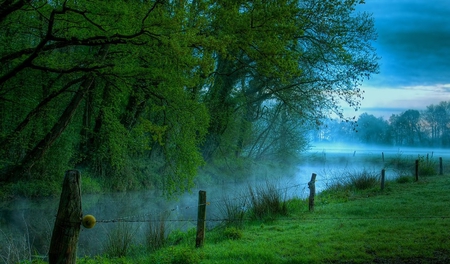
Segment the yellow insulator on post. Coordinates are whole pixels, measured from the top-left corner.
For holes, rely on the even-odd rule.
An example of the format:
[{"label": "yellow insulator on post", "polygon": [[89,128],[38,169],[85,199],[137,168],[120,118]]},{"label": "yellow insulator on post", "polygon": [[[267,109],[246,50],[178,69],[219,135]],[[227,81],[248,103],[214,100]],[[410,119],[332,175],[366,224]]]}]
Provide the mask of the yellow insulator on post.
[{"label": "yellow insulator on post", "polygon": [[84,216],[82,220],[82,224],[84,227],[89,229],[94,227],[96,223],[96,220],[94,216],[92,215],[87,215],[85,216]]}]

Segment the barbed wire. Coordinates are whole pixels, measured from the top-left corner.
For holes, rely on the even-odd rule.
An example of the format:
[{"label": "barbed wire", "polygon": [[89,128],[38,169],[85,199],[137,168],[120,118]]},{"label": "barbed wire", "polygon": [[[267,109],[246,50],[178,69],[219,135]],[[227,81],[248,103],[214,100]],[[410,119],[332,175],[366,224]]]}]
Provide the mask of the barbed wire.
[{"label": "barbed wire", "polygon": [[[338,221],[367,220],[395,220],[428,219],[438,219],[445,220],[450,219],[450,216],[387,216],[383,217],[307,217],[309,218],[302,217],[282,218],[278,218],[273,221],[301,221],[334,220]],[[127,223],[133,223],[156,222],[197,222],[197,219],[171,219],[159,220],[155,219],[137,220],[128,220],[121,218],[123,219],[103,220],[98,220],[97,223],[120,223],[118,222]],[[262,219],[250,218],[237,219],[221,218],[212,218],[210,219],[206,219],[205,222],[253,222]]]},{"label": "barbed wire", "polygon": [[[236,197],[232,198],[226,198],[211,200],[204,204],[198,204],[190,206],[177,206],[170,209],[165,210],[157,212],[153,212],[145,214],[136,215],[105,220],[97,220],[97,222],[102,223],[130,222],[159,222],[163,220],[155,219],[145,219],[145,218],[153,216],[160,216],[165,214],[169,214],[176,211],[184,210],[193,209],[206,205],[217,204],[222,203],[222,204],[237,200],[241,200],[244,204],[248,202],[248,199],[254,197],[258,195],[258,186],[252,186],[248,182],[249,188],[253,187],[257,188],[256,189],[255,193],[251,193],[246,195],[240,195]],[[301,183],[290,186],[288,186],[272,189],[277,192],[282,191],[286,192],[290,189],[299,188],[303,186],[303,191],[304,193],[310,182]],[[352,177],[346,176],[342,177],[325,177],[324,179],[316,178],[315,182],[333,182],[343,180],[347,180]],[[186,220],[179,220],[167,219],[163,221],[172,222],[188,222],[197,221],[192,219]],[[231,221],[226,219],[210,219],[206,221],[210,221],[217,222],[222,221]],[[446,217],[434,217],[437,218],[448,218]],[[291,198],[299,197],[301,196],[294,196]],[[401,216],[397,218],[406,218]],[[143,219],[145,220],[136,220],[138,219]],[[263,189],[265,187],[261,185]]]}]

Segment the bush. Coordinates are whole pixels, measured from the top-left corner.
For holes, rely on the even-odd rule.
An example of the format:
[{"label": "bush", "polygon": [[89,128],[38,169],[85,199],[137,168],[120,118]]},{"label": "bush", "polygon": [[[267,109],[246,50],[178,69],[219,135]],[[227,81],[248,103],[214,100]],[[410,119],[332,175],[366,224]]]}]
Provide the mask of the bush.
[{"label": "bush", "polygon": [[257,219],[272,219],[278,215],[287,215],[287,203],[286,198],[281,189],[277,188],[276,184],[266,182],[265,186],[260,185],[255,188],[249,185],[248,189],[249,189],[250,204],[251,206],[250,210],[252,218]]},{"label": "bush", "polygon": [[349,181],[350,185],[356,189],[359,190],[364,190],[369,189],[375,187],[378,183],[379,175],[375,172],[370,172],[364,169],[364,170],[360,172],[348,173]]},{"label": "bush", "polygon": [[397,178],[396,178],[395,182],[396,180],[396,182],[401,184],[402,183],[408,183],[412,181],[412,177],[410,176],[401,176]]},{"label": "bush", "polygon": [[169,234],[165,223],[168,217],[168,214],[163,214],[158,218],[152,219],[149,221],[147,234],[146,235],[146,240],[147,248],[152,252],[158,249],[163,247],[166,243],[167,238]]},{"label": "bush", "polygon": [[183,248],[173,248],[171,264],[193,264],[200,263],[201,259],[198,253],[197,252],[185,247],[181,247]]},{"label": "bush", "polygon": [[364,169],[361,171],[346,172],[338,173],[334,173],[334,175],[340,175],[337,177],[333,177],[327,185],[327,191],[333,191],[340,192],[338,191],[360,190],[364,190],[372,188],[378,185],[379,177],[378,172],[368,171]]},{"label": "bush", "polygon": [[219,208],[221,214],[226,226],[229,227],[233,226],[236,227],[240,228],[243,226],[245,213],[246,209],[246,203],[247,203],[245,198],[237,199],[235,199],[225,198],[223,203]]},{"label": "bush", "polygon": [[224,229],[223,233],[226,238],[234,240],[237,240],[242,238],[242,231],[239,229],[235,227],[228,227]]},{"label": "bush", "polygon": [[425,159],[425,156],[420,156],[420,154],[418,158],[419,162],[419,176],[432,176],[437,174],[437,173],[436,166],[437,168],[437,163],[428,158],[428,155]]},{"label": "bush", "polygon": [[132,230],[132,226],[125,223],[119,223],[115,228],[108,232],[107,236],[108,236],[105,247],[105,253],[110,257],[118,257],[118,258],[126,256],[129,252],[131,248],[133,242],[134,236],[135,231]]}]

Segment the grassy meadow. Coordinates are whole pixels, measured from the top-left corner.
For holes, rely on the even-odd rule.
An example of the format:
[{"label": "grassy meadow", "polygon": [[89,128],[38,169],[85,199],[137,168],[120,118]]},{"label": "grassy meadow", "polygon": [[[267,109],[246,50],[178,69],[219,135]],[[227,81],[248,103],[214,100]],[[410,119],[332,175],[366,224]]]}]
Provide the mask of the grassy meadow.
[{"label": "grassy meadow", "polygon": [[150,253],[141,246],[132,246],[126,256],[114,258],[110,256],[80,259],[78,263],[239,263],[443,263],[450,262],[450,174],[440,176],[431,176],[423,177],[417,182],[410,180],[389,181],[382,192],[378,185],[360,190],[350,185],[338,187],[325,191],[316,197],[314,212],[308,212],[308,201],[299,199],[278,201],[287,209],[256,217],[253,211],[245,213],[238,225],[233,222],[226,223],[207,232],[205,244],[202,248],[195,248],[195,229],[184,233],[174,231],[165,239],[165,246]]},{"label": "grassy meadow", "polygon": [[[167,215],[162,215],[148,222],[137,223],[145,228],[136,229],[134,223],[117,223],[102,243],[103,253],[99,255],[79,257],[77,263],[85,264],[134,263],[188,264],[201,263],[207,264],[234,263],[422,263],[450,263],[450,174],[439,175],[439,168],[436,157],[418,156],[409,156],[398,153],[385,154],[384,160],[378,155],[352,152],[346,155],[335,153],[317,153],[304,159],[304,163],[323,170],[318,172],[317,183],[325,186],[315,198],[314,212],[308,210],[308,199],[286,197],[286,189],[270,182],[250,186],[242,196],[211,202],[207,211],[218,205],[222,216],[207,216],[208,221],[218,218],[215,227],[207,230],[204,247],[196,248],[196,229],[178,230],[173,228],[167,220]],[[9,252],[18,252],[16,259],[1,253],[0,257],[6,263],[17,263],[17,259],[22,259],[21,263],[46,263],[42,252],[34,254],[25,244],[22,249],[9,242]],[[390,172],[392,177],[386,182],[384,190],[380,190],[380,172],[383,168]],[[414,159],[420,159],[419,182],[414,179]],[[88,232],[94,237],[98,228],[102,228],[101,223]],[[190,222],[190,227],[195,226],[195,222]],[[297,183],[303,184],[304,179]]]}]

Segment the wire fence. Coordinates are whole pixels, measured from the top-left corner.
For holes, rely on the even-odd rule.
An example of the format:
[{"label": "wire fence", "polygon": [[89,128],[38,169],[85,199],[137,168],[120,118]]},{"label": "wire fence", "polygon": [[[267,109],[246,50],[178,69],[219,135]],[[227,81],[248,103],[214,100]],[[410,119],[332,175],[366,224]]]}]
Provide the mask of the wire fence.
[{"label": "wire fence", "polygon": [[[197,211],[198,207],[205,206],[212,207],[214,206],[219,207],[234,201],[239,201],[243,204],[249,203],[249,201],[255,194],[248,194],[244,195],[240,194],[232,198],[214,199],[204,204],[200,204],[189,206],[177,206],[170,209],[145,214],[109,219],[105,219],[97,220],[98,223],[119,223],[117,222],[130,223],[159,222],[163,221],[168,222],[187,222],[194,223],[199,220],[195,217],[191,218],[165,219],[163,220],[155,216],[166,215],[175,212],[184,215],[181,211],[186,210],[190,210],[191,213]],[[277,221],[304,221],[339,220],[351,221],[354,220],[401,220],[424,219],[437,219],[446,220],[450,218],[450,216],[444,215],[431,216],[427,215],[410,215],[406,216],[402,215],[394,215],[378,217],[316,217],[309,215],[306,217],[286,217],[278,218]],[[306,205],[307,198],[303,195],[295,195],[295,193],[306,194],[309,182],[302,183],[276,188],[275,191],[280,194],[286,196],[287,191],[291,191],[290,199],[303,199]],[[204,220],[211,223],[232,222],[251,222],[256,220],[253,218],[248,218],[232,219],[224,217],[218,217],[213,215],[213,217],[208,217]],[[316,179],[315,182],[323,182],[330,185],[337,182],[350,180],[348,176],[341,176],[339,177],[327,177]]]}]

